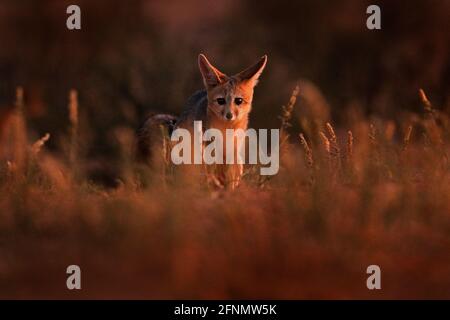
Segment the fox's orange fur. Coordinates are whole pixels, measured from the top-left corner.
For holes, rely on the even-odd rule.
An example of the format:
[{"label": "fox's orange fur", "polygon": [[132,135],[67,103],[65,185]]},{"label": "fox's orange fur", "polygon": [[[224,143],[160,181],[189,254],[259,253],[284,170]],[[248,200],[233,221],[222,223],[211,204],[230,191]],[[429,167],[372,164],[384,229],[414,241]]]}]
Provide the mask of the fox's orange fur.
[{"label": "fox's orange fur", "polygon": [[[251,112],[254,88],[267,62],[267,56],[262,56],[258,62],[246,69],[232,76],[228,76],[212,65],[202,53],[198,58],[198,64],[202,76],[205,89],[197,92],[190,97],[182,113],[177,119],[167,115],[163,116],[159,115],[151,117],[146,121],[140,131],[139,139],[142,152],[149,148],[149,126],[159,123],[163,123],[169,125],[169,132],[177,128],[184,128],[193,131],[193,127],[194,121],[202,121],[204,131],[211,128],[220,129],[225,138],[225,129],[241,129],[246,130],[248,125],[248,117]],[[231,165],[222,165],[216,166],[215,176],[221,185],[230,186],[233,188],[238,184],[243,172],[243,167],[240,163]],[[159,117],[157,122],[155,117]]]}]

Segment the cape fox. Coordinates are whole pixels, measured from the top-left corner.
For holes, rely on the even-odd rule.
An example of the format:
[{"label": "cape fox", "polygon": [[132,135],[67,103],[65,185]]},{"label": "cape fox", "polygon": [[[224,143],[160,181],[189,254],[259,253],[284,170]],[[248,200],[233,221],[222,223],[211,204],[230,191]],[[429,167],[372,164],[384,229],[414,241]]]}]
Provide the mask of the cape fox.
[{"label": "cape fox", "polygon": [[[188,100],[182,112],[179,117],[166,114],[159,114],[148,117],[144,123],[138,131],[138,154],[142,160],[150,161],[152,144],[156,138],[154,128],[162,125],[166,127],[170,136],[174,129],[181,128],[188,129],[192,133],[194,126],[194,121],[202,121],[203,130],[212,128],[220,130],[225,137],[225,129],[247,129],[249,112],[251,111],[254,89],[267,63],[267,55],[262,56],[255,64],[232,76],[228,76],[210,63],[204,54],[199,54],[198,59],[198,64],[205,88],[193,94]],[[212,175],[216,185],[222,186],[237,187],[243,172],[243,164],[224,164],[214,166]],[[211,172],[210,167],[207,171]]]}]

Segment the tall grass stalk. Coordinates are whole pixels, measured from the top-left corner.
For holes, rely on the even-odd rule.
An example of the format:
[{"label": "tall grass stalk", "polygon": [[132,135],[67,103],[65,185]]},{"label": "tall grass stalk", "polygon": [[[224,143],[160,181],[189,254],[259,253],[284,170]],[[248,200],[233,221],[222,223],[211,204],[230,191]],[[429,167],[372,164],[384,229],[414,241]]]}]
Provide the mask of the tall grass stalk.
[{"label": "tall grass stalk", "polygon": [[70,126],[69,139],[69,164],[73,169],[72,171],[75,179],[79,178],[80,172],[78,157],[79,153],[79,109],[78,94],[77,90],[73,89],[69,93],[69,98],[68,109]]}]

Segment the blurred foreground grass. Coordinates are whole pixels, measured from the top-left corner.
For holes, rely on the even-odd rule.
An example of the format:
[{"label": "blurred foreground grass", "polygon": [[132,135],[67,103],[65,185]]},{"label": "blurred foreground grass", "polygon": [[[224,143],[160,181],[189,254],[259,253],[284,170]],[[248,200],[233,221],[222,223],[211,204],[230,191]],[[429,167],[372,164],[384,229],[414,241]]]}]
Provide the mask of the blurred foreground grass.
[{"label": "blurred foreground grass", "polygon": [[[76,91],[70,94],[69,113],[71,127],[59,153],[51,153],[45,149],[45,141],[54,138],[47,134],[35,142],[29,141],[22,90],[18,88],[15,108],[1,119],[0,228],[0,298],[375,298],[450,298],[450,180],[448,159],[450,131],[449,118],[431,105],[423,90],[419,94],[424,106],[423,114],[405,114],[401,122],[355,116],[348,128],[336,128],[319,117],[301,118],[302,135],[289,133],[289,122],[293,121],[294,98],[283,110],[281,118],[284,141],[281,156],[282,166],[278,175],[263,181],[253,168],[248,168],[243,185],[234,191],[209,190],[204,184],[172,176],[164,162],[151,169],[134,164],[130,155],[133,136],[129,128],[116,128],[116,139],[122,150],[119,166],[117,187],[111,189],[92,182],[86,174],[87,158],[80,152],[84,143],[80,131]],[[372,264],[380,265],[382,272],[382,291],[369,291],[366,287],[366,267]],[[76,264],[82,268],[82,291],[66,290],[66,266]]]}]

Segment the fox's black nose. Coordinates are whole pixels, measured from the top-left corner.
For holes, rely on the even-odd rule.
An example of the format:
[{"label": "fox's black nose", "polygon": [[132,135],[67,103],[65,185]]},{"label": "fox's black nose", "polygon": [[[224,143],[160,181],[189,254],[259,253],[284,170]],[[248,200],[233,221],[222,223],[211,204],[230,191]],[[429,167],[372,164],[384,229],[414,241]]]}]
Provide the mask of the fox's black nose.
[{"label": "fox's black nose", "polygon": [[227,120],[231,120],[233,116],[231,112],[228,112],[228,114],[227,112],[225,116]]}]

